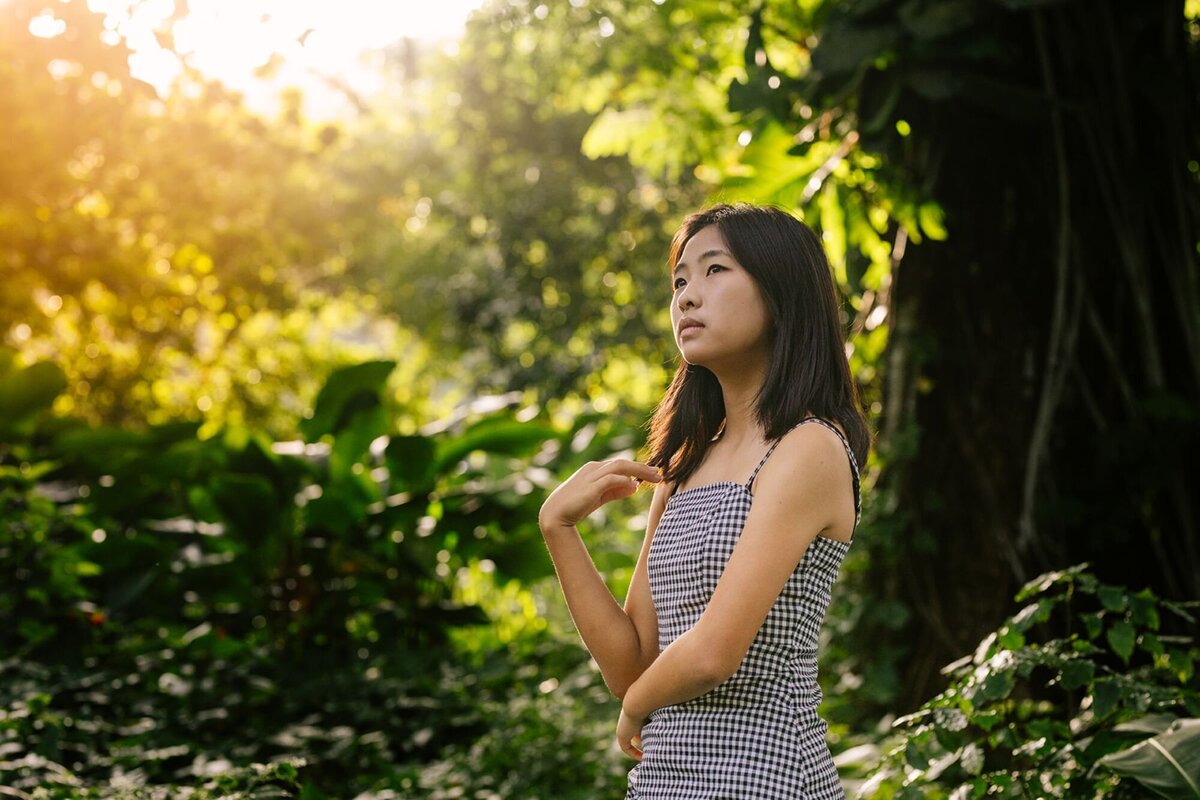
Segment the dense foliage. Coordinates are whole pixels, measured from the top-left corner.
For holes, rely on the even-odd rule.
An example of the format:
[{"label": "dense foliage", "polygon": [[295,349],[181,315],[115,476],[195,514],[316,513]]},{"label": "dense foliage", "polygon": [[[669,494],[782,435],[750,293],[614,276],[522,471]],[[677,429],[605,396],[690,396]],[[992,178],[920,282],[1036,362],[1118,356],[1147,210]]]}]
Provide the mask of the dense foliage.
[{"label": "dense foliage", "polygon": [[[338,796],[388,788],[408,797],[466,785],[510,796],[592,796],[598,785],[611,785],[616,758],[596,741],[615,709],[580,649],[560,645],[516,579],[532,581],[550,569],[535,521],[541,493],[556,472],[628,443],[628,432],[603,420],[580,418],[572,429],[557,430],[526,410],[474,414],[433,435],[387,435],[381,397],[392,364],[368,362],[335,373],[303,426],[308,441],[273,443],[241,429],[198,440],[195,425],[156,426],[142,432],[59,424],[4,436],[0,482],[0,565],[13,577],[0,605],[2,771],[17,790],[54,789],[53,796],[140,786],[203,786],[208,779],[274,786],[294,773],[276,763],[267,782],[251,765],[289,760],[301,773],[310,796]],[[55,369],[10,367],[0,380],[3,411],[27,424],[64,382]],[[508,775],[502,765],[529,759],[552,741],[558,752],[534,769]]]},{"label": "dense foliage", "polygon": [[1034,578],[1016,597],[1025,606],[980,643],[974,654],[946,667],[952,685],[899,722],[904,734],[862,789],[860,798],[1092,797],[1143,797],[1148,786],[1168,797],[1193,797],[1200,750],[1200,701],[1195,668],[1200,652],[1193,637],[1164,634],[1164,622],[1183,621],[1194,628],[1197,603],[1181,604],[1161,600],[1148,590],[1134,592],[1099,582],[1081,566]]},{"label": "dense foliage", "polygon": [[[677,218],[709,197],[778,202],[820,230],[844,299],[847,354],[878,439],[865,473],[865,513],[839,581],[822,644],[823,711],[847,785],[870,797],[1137,796],[1148,784],[1173,797],[1159,753],[1181,753],[1178,773],[1195,780],[1195,622],[1198,511],[1185,477],[1200,434],[1197,122],[1200,3],[990,0],[489,2],[474,15],[456,48],[441,52],[407,40],[377,55],[384,88],[369,96],[346,92],[356,112],[334,122],[313,122],[298,92],[267,117],[188,64],[170,93],[159,96],[131,72],[120,4],[0,2],[0,338],[0,464],[0,622],[0,793],[46,797],[618,797],[627,765],[609,746],[615,707],[571,631],[534,522],[543,494],[582,461],[640,451],[642,426],[674,367],[662,259]],[[635,499],[597,515],[585,534],[616,595],[624,592],[646,511]],[[178,2],[153,35],[167,48],[189,5]],[[985,635],[971,658],[938,670]]]}]

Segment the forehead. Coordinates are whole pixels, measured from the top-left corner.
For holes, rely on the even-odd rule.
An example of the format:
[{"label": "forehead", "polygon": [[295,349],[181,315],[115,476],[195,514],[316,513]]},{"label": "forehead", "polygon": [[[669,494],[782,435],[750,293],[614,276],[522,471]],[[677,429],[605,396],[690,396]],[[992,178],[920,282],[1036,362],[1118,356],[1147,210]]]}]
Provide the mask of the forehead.
[{"label": "forehead", "polygon": [[728,254],[729,248],[717,225],[710,225],[703,228],[691,237],[685,245],[680,253],[676,268],[682,267],[699,262],[706,257],[710,257],[717,252]]}]

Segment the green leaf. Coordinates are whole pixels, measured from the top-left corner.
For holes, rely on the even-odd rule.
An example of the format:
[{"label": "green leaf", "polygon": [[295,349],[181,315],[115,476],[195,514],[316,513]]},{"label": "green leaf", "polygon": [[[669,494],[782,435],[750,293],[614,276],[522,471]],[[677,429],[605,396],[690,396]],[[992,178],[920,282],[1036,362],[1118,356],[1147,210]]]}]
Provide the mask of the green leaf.
[{"label": "green leaf", "polygon": [[1192,658],[1187,653],[1173,649],[1168,656],[1168,665],[1171,670],[1179,679],[1182,684],[1186,684],[1191,680],[1194,673],[1194,663]]},{"label": "green leaf", "polygon": [[1059,597],[1041,598],[1036,602],[1026,606],[1012,618],[1012,625],[1021,631],[1025,631],[1034,624],[1044,622],[1048,620],[1054,607],[1061,601]]},{"label": "green leaf", "polygon": [[1121,658],[1123,662],[1128,663],[1133,651],[1136,640],[1136,635],[1133,627],[1127,620],[1118,620],[1109,627],[1106,636],[1108,643],[1116,654]]},{"label": "green leaf", "polygon": [[1011,650],[1018,650],[1024,647],[1026,642],[1025,638],[1021,631],[1011,626],[1005,626],[1000,633],[999,640],[1000,644],[1005,648]]},{"label": "green leaf", "polygon": [[442,472],[473,451],[477,450],[514,456],[532,454],[543,442],[557,437],[557,431],[547,426],[529,422],[519,422],[507,416],[487,418],[472,426],[458,436],[439,443],[436,464],[438,472]]},{"label": "green leaf", "polygon": [[1093,640],[1099,637],[1103,629],[1103,618],[1099,613],[1081,614],[1087,633],[1088,638]]},{"label": "green leaf", "polygon": [[990,674],[983,682],[979,692],[980,699],[989,700],[1000,700],[1006,698],[1011,692],[1015,683],[1013,674],[1007,671]]},{"label": "green leaf", "polygon": [[1159,638],[1154,633],[1145,633],[1139,639],[1139,645],[1141,649],[1148,653],[1156,659],[1164,654],[1165,650]]},{"label": "green leaf", "polygon": [[1105,679],[1096,681],[1093,685],[1093,711],[1098,719],[1102,719],[1108,716],[1116,707],[1120,699],[1120,689],[1112,680]]},{"label": "green leaf", "polygon": [[1114,612],[1122,612],[1127,608],[1128,602],[1128,598],[1125,592],[1120,588],[1109,586],[1100,586],[1097,592],[1098,597],[1106,610]]},{"label": "green leaf", "polygon": [[394,361],[371,361],[335,370],[329,377],[319,393],[315,403],[312,417],[301,422],[299,427],[307,442],[313,442],[328,434],[336,433],[349,424],[357,413],[378,406],[388,378],[396,366]]},{"label": "green leaf", "polygon": [[936,241],[942,241],[948,238],[948,233],[944,224],[944,211],[938,204],[931,202],[920,204],[918,211],[918,221],[922,232],[930,239]]},{"label": "green leaf", "polygon": [[592,122],[581,143],[581,150],[589,158],[595,159],[617,155],[626,155],[650,121],[652,115],[650,109],[638,108],[620,110],[610,107],[604,109]]},{"label": "green leaf", "polygon": [[39,362],[23,369],[7,372],[0,380],[0,431],[13,429],[26,417],[49,407],[66,386],[66,378],[61,368],[50,362]]},{"label": "green leaf", "polygon": [[90,576],[94,576],[102,574],[102,568],[98,563],[81,560],[73,562],[70,566],[72,572],[77,575],[86,577]]},{"label": "green leaf", "polygon": [[330,453],[329,465],[331,475],[341,479],[350,475],[356,464],[363,462],[373,441],[386,433],[388,426],[388,419],[381,405],[371,408],[357,411],[336,434]]},{"label": "green leaf", "polygon": [[1169,714],[1150,714],[1114,726],[1113,731],[1123,733],[1142,733],[1154,735],[1166,732],[1179,717]]},{"label": "green leaf", "polygon": [[1072,690],[1083,687],[1093,679],[1095,672],[1095,666],[1091,661],[1076,659],[1065,663],[1061,670],[1061,684],[1064,689]]},{"label": "green leaf", "polygon": [[1153,630],[1158,630],[1160,625],[1157,603],[1152,593],[1147,590],[1129,596],[1130,608],[1130,619],[1136,625]]},{"label": "green leaf", "polygon": [[1132,778],[1163,797],[1182,800],[1200,798],[1200,719],[1184,719],[1176,722],[1167,730],[1126,750],[1104,756],[1098,763],[1123,776]]},{"label": "green leaf", "polygon": [[989,732],[999,724],[1003,722],[1003,715],[998,712],[992,711],[985,711],[972,715],[971,720],[974,724],[985,732]]},{"label": "green leaf", "polygon": [[787,202],[786,194],[798,196],[800,190],[820,166],[823,150],[821,145],[810,145],[803,154],[789,152],[795,143],[794,132],[771,120],[761,126],[739,157],[743,173],[728,180],[727,184],[739,192],[769,200],[783,200]]},{"label": "green leaf", "polygon": [[121,429],[113,427],[81,428],[72,430],[57,438],[53,446],[53,452],[62,457],[75,459],[109,471],[148,454],[162,457],[169,445],[194,439],[201,423],[183,421],[152,427],[143,432]]},{"label": "green leaf", "polygon": [[922,770],[929,766],[930,760],[915,740],[910,739],[906,745],[905,750],[905,760],[908,765],[918,770]]}]

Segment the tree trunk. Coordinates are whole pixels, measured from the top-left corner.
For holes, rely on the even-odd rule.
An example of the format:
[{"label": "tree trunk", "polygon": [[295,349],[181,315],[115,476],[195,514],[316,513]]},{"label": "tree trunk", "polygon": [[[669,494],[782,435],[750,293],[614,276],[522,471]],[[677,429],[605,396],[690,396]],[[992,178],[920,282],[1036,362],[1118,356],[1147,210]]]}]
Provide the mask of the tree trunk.
[{"label": "tree trunk", "polygon": [[1180,599],[1200,597],[1195,485],[1184,470],[1200,438],[1200,297],[1196,246],[1200,240],[1196,108],[1198,54],[1177,4],[1073,3],[1008,13],[999,34],[1003,47],[1026,56],[998,78],[1043,99],[1020,118],[983,94],[941,105],[911,97],[897,114],[923,135],[938,167],[924,175],[947,215],[948,241],[911,248],[894,278],[888,399],[880,449],[891,456],[881,485],[906,516],[897,541],[879,545],[871,579],[915,612],[903,639],[910,647],[902,665],[900,707],[911,708],[941,686],[940,667],[967,652],[1006,615],[1019,584],[1044,570],[1089,560],[1102,579]]}]

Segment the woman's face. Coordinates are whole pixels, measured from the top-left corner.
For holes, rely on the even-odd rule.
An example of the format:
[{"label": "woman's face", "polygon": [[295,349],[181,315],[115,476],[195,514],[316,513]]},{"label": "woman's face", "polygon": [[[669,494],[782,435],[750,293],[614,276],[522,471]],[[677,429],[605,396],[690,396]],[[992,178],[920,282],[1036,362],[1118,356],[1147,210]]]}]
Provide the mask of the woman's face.
[{"label": "woman's face", "polygon": [[742,367],[768,357],[770,352],[771,315],[757,282],[732,256],[718,228],[712,224],[700,230],[687,242],[671,277],[674,291],[671,307],[671,319],[677,345],[687,363],[706,367],[718,374],[725,365]]}]

